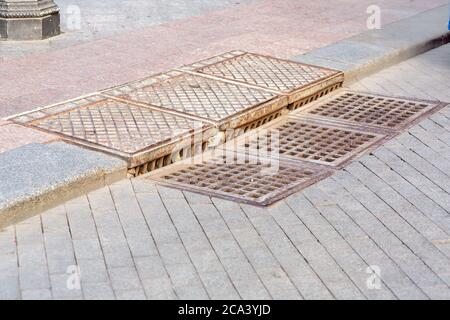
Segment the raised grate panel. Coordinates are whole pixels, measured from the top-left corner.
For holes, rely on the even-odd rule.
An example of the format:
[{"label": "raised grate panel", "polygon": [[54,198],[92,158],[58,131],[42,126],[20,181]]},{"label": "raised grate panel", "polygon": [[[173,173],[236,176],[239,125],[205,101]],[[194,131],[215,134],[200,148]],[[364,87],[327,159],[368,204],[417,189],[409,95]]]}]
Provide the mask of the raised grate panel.
[{"label": "raised grate panel", "polygon": [[[208,59],[180,69],[181,70],[193,71],[212,76],[254,85],[268,89],[286,93],[309,86],[328,79],[342,75],[340,71],[333,70],[321,67],[304,64],[251,53],[236,52],[235,54],[231,53],[225,54],[214,59]],[[339,81],[343,82],[343,76]]]},{"label": "raised grate panel", "polygon": [[314,104],[301,112],[301,114],[332,118],[348,122],[394,129],[398,129],[403,127],[415,119],[438,105],[437,103],[377,95],[373,94],[345,91],[340,93],[329,98]]},{"label": "raised grate panel", "polygon": [[271,160],[233,153],[226,155],[222,155],[191,164],[176,164],[152,175],[146,177],[166,185],[198,192],[212,196],[218,196],[237,201],[259,205],[268,205],[298,190],[311,184],[329,174],[329,171],[320,171],[313,167],[274,162]]},{"label": "raised grate panel", "polygon": [[[211,125],[195,120],[137,105],[124,103],[113,99],[100,96],[59,105],[48,109],[43,117],[33,120],[27,124],[43,130],[62,135],[69,140],[94,147],[126,158],[134,165],[151,160],[140,153],[144,150],[152,156],[160,156],[168,154],[184,139],[189,140],[195,130],[202,132]],[[34,118],[30,113],[29,118]]]},{"label": "raised grate panel", "polygon": [[164,77],[160,75],[131,83],[106,91],[106,94],[170,110],[187,114],[196,117],[212,121],[219,124],[230,118],[249,111],[253,109],[272,105],[276,108],[286,107],[287,101],[283,102],[273,93],[244,86],[211,79],[196,75],[173,72],[168,76]]},{"label": "raised grate panel", "polygon": [[377,133],[360,131],[353,128],[339,126],[334,126],[316,121],[292,117],[286,117],[265,126],[239,139],[236,145],[238,151],[253,154],[272,154],[275,152],[282,157],[297,160],[307,161],[325,165],[337,166],[342,164],[371,146],[383,139],[385,136]]}]

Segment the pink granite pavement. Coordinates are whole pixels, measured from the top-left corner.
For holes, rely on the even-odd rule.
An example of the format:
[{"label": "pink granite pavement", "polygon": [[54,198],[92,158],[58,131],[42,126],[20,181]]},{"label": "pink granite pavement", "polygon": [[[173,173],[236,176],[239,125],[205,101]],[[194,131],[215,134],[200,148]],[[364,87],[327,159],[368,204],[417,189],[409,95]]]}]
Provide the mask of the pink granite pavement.
[{"label": "pink granite pavement", "polygon": [[[283,58],[287,58],[304,53],[315,48],[321,47],[367,30],[366,23],[368,15],[366,11],[369,5],[376,4],[381,8],[381,24],[387,24],[447,3],[447,0],[343,0],[331,2],[324,0],[309,1],[295,0],[260,0],[248,5],[242,5],[198,16],[157,25],[94,41],[44,53],[31,54],[15,59],[0,59],[0,118],[72,98],[188,63],[227,51],[237,49],[267,54]],[[28,129],[18,129],[10,124],[0,123],[0,152],[31,142],[44,142],[54,138]]]}]

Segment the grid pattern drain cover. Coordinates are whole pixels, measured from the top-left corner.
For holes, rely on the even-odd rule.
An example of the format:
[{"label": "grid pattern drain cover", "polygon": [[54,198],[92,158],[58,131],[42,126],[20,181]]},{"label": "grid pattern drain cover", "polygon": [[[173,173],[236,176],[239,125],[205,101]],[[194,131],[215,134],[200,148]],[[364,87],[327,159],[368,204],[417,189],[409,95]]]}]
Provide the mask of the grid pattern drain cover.
[{"label": "grid pattern drain cover", "polygon": [[270,154],[276,152],[280,157],[287,158],[291,160],[299,160],[312,162],[325,165],[338,166],[343,164],[369,147],[382,140],[385,136],[376,133],[368,132],[364,132],[343,126],[332,126],[316,121],[294,117],[286,117],[262,127],[254,132],[239,138],[236,144],[227,144],[225,148],[235,145],[238,151],[246,153],[259,155]]},{"label": "grid pattern drain cover", "polygon": [[267,108],[269,113],[288,104],[284,99],[278,98],[276,94],[269,92],[223,81],[219,81],[199,76],[174,71],[161,75],[155,76],[131,83],[106,91],[105,94],[170,110],[183,113],[219,124],[235,116],[241,115],[254,109]]},{"label": "grid pattern drain cover", "polygon": [[343,91],[343,92],[313,104],[308,108],[300,112],[306,115],[310,115],[337,119],[360,124],[376,126],[394,129],[400,129],[418,117],[437,106],[439,104],[433,102],[407,99],[390,97],[372,94],[361,93],[357,92]]},{"label": "grid pattern drain cover", "polygon": [[199,73],[243,83],[254,85],[267,89],[274,90],[278,92],[287,93],[313,85],[328,81],[325,86],[331,85],[329,80],[334,79],[332,83],[343,82],[343,77],[342,72],[321,67],[298,63],[293,61],[283,60],[271,57],[238,51],[235,51],[216,57],[198,62],[180,69]]},{"label": "grid pattern drain cover", "polygon": [[[211,125],[194,120],[148,108],[122,102],[100,96],[93,97],[60,105],[47,109],[44,117],[33,120],[28,124],[43,130],[62,135],[69,140],[104,150],[127,159],[131,162],[143,162],[145,157],[140,152],[144,150],[157,156],[157,151],[166,152],[183,138],[191,136],[193,131],[197,128],[202,131]],[[28,118],[34,118],[31,113]]]},{"label": "grid pattern drain cover", "polygon": [[198,192],[212,196],[217,196],[236,201],[258,205],[268,205],[283,198],[292,193],[317,181],[330,173],[329,171],[319,171],[313,167],[274,162],[270,160],[246,155],[240,155],[236,153],[226,154],[195,162],[176,163],[160,171],[145,177],[148,179],[155,180],[165,185]]}]

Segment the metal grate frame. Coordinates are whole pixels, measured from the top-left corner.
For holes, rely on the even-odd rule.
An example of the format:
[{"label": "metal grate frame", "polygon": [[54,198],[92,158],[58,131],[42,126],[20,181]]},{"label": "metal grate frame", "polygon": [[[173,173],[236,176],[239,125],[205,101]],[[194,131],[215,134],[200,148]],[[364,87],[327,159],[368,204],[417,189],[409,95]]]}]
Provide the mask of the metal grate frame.
[{"label": "metal grate frame", "polygon": [[344,78],[343,72],[336,70],[301,63],[293,61],[285,60],[262,55],[239,51],[234,51],[178,68],[178,70],[212,77],[246,85],[256,86],[262,89],[269,90],[288,97],[290,103],[294,103],[297,101],[315,94],[319,91],[332,87],[336,84],[342,85]]},{"label": "metal grate frame", "polygon": [[154,181],[167,186],[195,192],[259,206],[267,206],[330,175],[333,171],[324,169],[314,165],[279,162],[276,172],[271,173],[272,160],[231,152],[221,152],[215,149],[215,152],[210,152],[172,165],[163,169],[152,172],[141,178]]}]

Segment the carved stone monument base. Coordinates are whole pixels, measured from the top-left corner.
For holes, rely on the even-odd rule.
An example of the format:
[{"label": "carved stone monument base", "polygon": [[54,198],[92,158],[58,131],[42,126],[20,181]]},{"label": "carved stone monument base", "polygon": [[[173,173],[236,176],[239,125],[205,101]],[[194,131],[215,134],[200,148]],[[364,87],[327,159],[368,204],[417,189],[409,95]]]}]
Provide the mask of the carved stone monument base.
[{"label": "carved stone monument base", "polygon": [[60,34],[60,20],[59,9],[52,0],[0,0],[0,40],[40,40],[55,36]]}]

